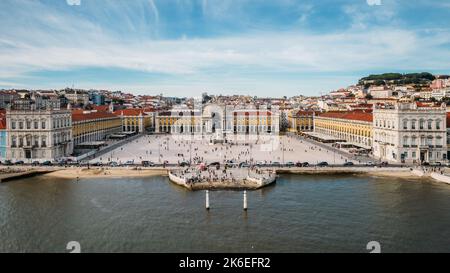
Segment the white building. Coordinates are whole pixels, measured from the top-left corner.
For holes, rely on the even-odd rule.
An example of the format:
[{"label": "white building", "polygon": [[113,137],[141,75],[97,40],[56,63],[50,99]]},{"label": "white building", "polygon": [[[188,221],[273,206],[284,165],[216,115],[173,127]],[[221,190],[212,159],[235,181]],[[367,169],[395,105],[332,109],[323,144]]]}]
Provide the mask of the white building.
[{"label": "white building", "polygon": [[437,100],[442,100],[444,98],[449,96],[450,94],[450,87],[447,88],[435,89],[432,90],[431,97],[435,98]]},{"label": "white building", "polygon": [[406,163],[443,162],[447,160],[446,108],[445,104],[439,105],[415,103],[399,103],[395,105],[375,105],[373,113],[373,128],[374,132],[373,151],[375,157],[379,159],[397,163]]},{"label": "white building", "polygon": [[392,97],[393,93],[392,89],[389,88],[383,85],[384,86],[373,86],[369,88],[369,92],[372,97],[375,98],[388,98]]},{"label": "white building", "polygon": [[16,101],[6,109],[8,142],[7,145],[7,158],[14,160],[22,160],[28,163],[35,161],[55,160],[61,158],[69,156],[73,151],[71,110],[61,109],[58,102],[45,101],[38,103],[30,99],[21,99]]}]

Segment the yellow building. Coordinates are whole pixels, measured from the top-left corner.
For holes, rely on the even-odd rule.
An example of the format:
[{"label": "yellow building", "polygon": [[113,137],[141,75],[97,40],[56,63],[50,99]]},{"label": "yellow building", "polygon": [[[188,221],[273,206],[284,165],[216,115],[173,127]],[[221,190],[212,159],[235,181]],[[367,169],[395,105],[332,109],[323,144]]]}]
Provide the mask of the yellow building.
[{"label": "yellow building", "polygon": [[196,133],[201,133],[203,129],[202,121],[202,117],[200,111],[189,110],[184,108],[183,110],[159,112],[155,117],[155,132],[160,133],[173,133],[177,134]]},{"label": "yellow building", "polygon": [[327,112],[314,117],[314,132],[316,138],[328,139],[332,139],[341,142],[346,142],[362,148],[368,149],[372,149],[373,125],[373,114],[369,111],[350,111],[348,112]]},{"label": "yellow building", "polygon": [[289,124],[288,131],[290,132],[299,133],[305,131],[313,131],[314,127],[314,120],[315,112],[313,111],[291,110],[288,115],[288,120]]},{"label": "yellow building", "polygon": [[113,114],[109,112],[103,111],[94,111],[72,110],[72,133],[74,144],[74,146],[85,142],[89,142],[105,140],[108,136],[122,131],[120,118]]},{"label": "yellow building", "polygon": [[153,119],[153,113],[152,111],[139,108],[130,108],[128,109],[116,110],[113,114],[119,117],[121,121],[122,129],[123,132],[133,132],[142,133],[152,128],[154,124]]}]

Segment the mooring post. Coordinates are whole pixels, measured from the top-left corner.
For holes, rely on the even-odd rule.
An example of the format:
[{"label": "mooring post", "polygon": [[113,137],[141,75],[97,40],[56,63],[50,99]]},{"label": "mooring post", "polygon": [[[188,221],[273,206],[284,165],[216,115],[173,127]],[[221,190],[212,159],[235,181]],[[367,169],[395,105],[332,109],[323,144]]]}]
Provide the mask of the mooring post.
[{"label": "mooring post", "polygon": [[206,209],[209,210],[210,209],[209,198],[209,190],[206,190]]},{"label": "mooring post", "polygon": [[245,189],[243,195],[244,196],[243,203],[243,209],[246,211],[248,207],[247,204],[247,192]]}]

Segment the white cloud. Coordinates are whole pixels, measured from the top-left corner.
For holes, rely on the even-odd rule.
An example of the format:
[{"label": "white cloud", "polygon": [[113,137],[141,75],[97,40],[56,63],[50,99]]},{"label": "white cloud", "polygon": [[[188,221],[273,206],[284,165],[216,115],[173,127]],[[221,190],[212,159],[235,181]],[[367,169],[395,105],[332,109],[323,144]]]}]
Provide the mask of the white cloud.
[{"label": "white cloud", "polygon": [[[413,31],[381,29],[366,32],[317,35],[298,33],[269,33],[213,39],[186,39],[163,41],[148,40],[144,41],[119,41],[104,35],[96,35],[95,40],[89,35],[85,40],[73,39],[69,37],[54,37],[52,43],[45,45],[34,45],[32,40],[25,44],[17,44],[12,40],[7,40],[3,43],[15,44],[14,48],[0,49],[0,76],[9,75],[14,71],[19,74],[39,70],[56,70],[83,67],[109,67],[170,74],[195,74],[209,69],[232,68],[236,70],[302,72],[329,72],[367,70],[388,67],[395,69],[407,69],[418,64],[425,68],[432,65],[448,67],[448,61],[437,47],[442,44],[450,41],[450,35],[426,39],[421,39]],[[428,54],[423,54],[423,49],[427,49]]]},{"label": "white cloud", "polygon": [[[178,40],[157,40],[150,37],[140,37],[136,39],[121,36],[73,14],[62,14],[42,6],[37,2],[28,3],[15,17],[23,18],[22,22],[31,27],[27,28],[15,28],[5,25],[0,34],[0,79],[10,83],[13,78],[26,76],[31,72],[46,70],[67,70],[83,67],[120,68],[155,73],[163,73],[185,77],[204,76],[205,87],[210,71],[228,76],[230,80],[236,75],[248,73],[258,74],[283,73],[299,74],[319,72],[339,73],[343,71],[393,70],[438,69],[450,69],[450,55],[444,44],[450,43],[450,34],[448,30],[437,32],[431,31],[424,36],[410,30],[386,28],[378,29],[356,28],[340,33],[314,34],[297,31],[281,32],[264,32],[206,39],[196,39],[186,36]],[[228,8],[225,4],[215,7],[205,0],[203,7],[206,11],[215,13]],[[146,7],[152,13],[156,24],[159,18],[159,11],[154,1],[150,0]],[[118,4],[113,10],[123,11],[127,17],[133,14]],[[361,22],[365,22],[366,18],[361,18]],[[0,17],[7,18],[0,12]],[[256,83],[250,81],[249,86]],[[312,9],[305,9],[306,13]]]}]

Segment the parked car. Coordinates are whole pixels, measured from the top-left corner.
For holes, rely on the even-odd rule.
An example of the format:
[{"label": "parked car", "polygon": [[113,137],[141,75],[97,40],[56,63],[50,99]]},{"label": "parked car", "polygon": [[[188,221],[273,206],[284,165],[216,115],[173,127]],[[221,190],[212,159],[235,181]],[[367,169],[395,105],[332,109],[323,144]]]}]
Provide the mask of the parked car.
[{"label": "parked car", "polygon": [[18,165],[23,165],[24,163],[24,161],[20,160],[18,161],[17,161],[13,164]]},{"label": "parked car", "polygon": [[295,163],[290,161],[288,162],[286,162],[285,165],[287,167],[294,167],[295,165]]},{"label": "parked car", "polygon": [[256,163],[257,168],[258,167],[262,167],[266,166],[266,163],[262,161],[260,161]]},{"label": "parked car", "polygon": [[346,162],[342,165],[345,166],[354,166],[354,163],[350,161],[348,162]]},{"label": "parked car", "polygon": [[183,161],[184,162],[180,162],[179,165],[179,166],[184,167],[191,165],[189,163],[189,162]]},{"label": "parked car", "polygon": [[428,162],[424,162],[423,161],[422,166],[430,166],[430,163]]},{"label": "parked car", "polygon": [[125,162],[125,165],[134,165],[134,160],[129,160]]},{"label": "parked car", "polygon": [[274,161],[274,163],[273,161],[271,165],[275,167],[280,167],[281,165],[281,163],[277,161]]},{"label": "parked car", "polygon": [[104,165],[100,162],[95,162],[90,164],[92,165],[90,166],[102,166]]},{"label": "parked car", "polygon": [[225,163],[226,167],[230,167],[231,168],[239,166],[238,163],[233,161],[234,160],[230,160]]},{"label": "parked car", "polygon": [[64,166],[69,164],[69,161],[65,160],[61,160],[57,163],[59,167],[60,166]]},{"label": "parked car", "polygon": [[381,166],[388,166],[388,162],[384,161],[385,162],[381,162],[380,165]]},{"label": "parked car", "polygon": [[209,164],[207,165],[209,166],[219,166],[220,168],[220,162],[213,162]]},{"label": "parked car", "polygon": [[156,165],[151,161],[142,161],[142,163],[141,163],[143,167],[153,167]]},{"label": "parked car", "polygon": [[240,168],[247,168],[251,166],[249,164],[245,162],[241,162],[239,165]]},{"label": "parked car", "polygon": [[117,167],[118,165],[118,163],[114,161],[113,161],[108,164],[112,167]]},{"label": "parked car", "polygon": [[324,162],[319,162],[317,165],[317,166],[322,167],[328,166],[329,165],[328,162],[322,161]]},{"label": "parked car", "polygon": [[310,163],[309,165],[309,162],[303,162],[302,165],[302,167],[309,167]]},{"label": "parked car", "polygon": [[6,161],[2,164],[8,166],[10,166],[14,164],[10,161],[12,160],[4,160]]},{"label": "parked car", "polygon": [[40,162],[38,161],[33,161],[32,164],[32,166],[39,166],[40,164]]},{"label": "parked car", "polygon": [[374,163],[371,161],[369,161],[364,164],[367,166],[374,166]]},{"label": "parked car", "polygon": [[44,166],[52,166],[53,165],[51,161],[45,161],[41,164]]}]

